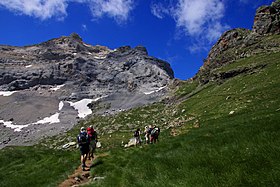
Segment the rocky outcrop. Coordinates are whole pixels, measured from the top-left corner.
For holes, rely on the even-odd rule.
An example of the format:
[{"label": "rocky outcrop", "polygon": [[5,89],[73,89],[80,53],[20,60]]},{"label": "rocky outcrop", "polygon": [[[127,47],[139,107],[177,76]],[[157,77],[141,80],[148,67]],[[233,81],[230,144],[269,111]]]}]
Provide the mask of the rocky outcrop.
[{"label": "rocky outcrop", "polygon": [[253,32],[257,33],[261,35],[268,34],[279,34],[280,32],[280,1],[278,0],[274,2],[273,2],[271,6],[263,6],[259,8],[258,9],[256,13],[254,21]]},{"label": "rocky outcrop", "polygon": [[280,1],[278,0],[273,2],[271,6],[263,6],[258,9],[256,13],[255,18],[254,25],[252,31],[247,29],[242,29],[240,28],[231,30],[224,33],[210,51],[202,66],[199,71],[193,79],[197,79],[203,84],[216,79],[212,72],[217,68],[242,58],[246,58],[259,53],[267,53],[276,52],[280,51],[280,43],[278,38],[277,40],[277,35],[280,34]]}]

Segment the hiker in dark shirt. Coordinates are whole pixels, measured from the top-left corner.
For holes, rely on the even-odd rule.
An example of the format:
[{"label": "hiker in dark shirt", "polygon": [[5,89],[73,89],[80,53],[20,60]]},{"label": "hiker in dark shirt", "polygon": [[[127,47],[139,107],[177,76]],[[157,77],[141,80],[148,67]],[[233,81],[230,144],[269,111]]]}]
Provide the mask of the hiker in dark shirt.
[{"label": "hiker in dark shirt", "polygon": [[80,150],[81,158],[82,169],[85,170],[86,164],[85,164],[87,157],[88,152],[89,154],[89,137],[87,133],[85,128],[83,127],[81,127],[79,135],[77,137],[77,141],[79,145]]},{"label": "hiker in dark shirt", "polygon": [[158,127],[154,126],[151,130],[151,143],[155,143],[159,140],[158,139],[160,133],[160,129]]},{"label": "hiker in dark shirt", "polygon": [[141,144],[140,130],[139,128],[134,132],[134,136],[136,140],[136,145]]}]

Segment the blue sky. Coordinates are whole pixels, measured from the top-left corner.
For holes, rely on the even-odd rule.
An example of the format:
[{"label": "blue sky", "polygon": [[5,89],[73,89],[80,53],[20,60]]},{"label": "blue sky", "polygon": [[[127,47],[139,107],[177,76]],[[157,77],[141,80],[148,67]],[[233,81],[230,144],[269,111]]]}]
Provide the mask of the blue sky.
[{"label": "blue sky", "polygon": [[78,33],[83,39],[85,43],[93,45],[102,45],[114,49],[121,46],[128,45],[134,47],[138,45],[142,45],[146,47],[150,55],[169,62],[175,73],[175,77],[183,80],[193,77],[198,71],[212,46],[224,31],[234,28],[252,28],[255,12],[260,5],[270,5],[274,0],[0,0],[0,44],[19,46],[29,45],[39,43],[50,39],[69,35],[74,32]]}]

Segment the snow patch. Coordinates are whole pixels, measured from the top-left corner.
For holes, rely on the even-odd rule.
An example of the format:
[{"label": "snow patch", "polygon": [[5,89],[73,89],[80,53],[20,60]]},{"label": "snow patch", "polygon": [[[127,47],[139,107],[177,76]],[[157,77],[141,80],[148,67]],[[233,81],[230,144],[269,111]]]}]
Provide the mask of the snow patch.
[{"label": "snow patch", "polygon": [[61,111],[64,105],[63,101],[60,101],[59,106],[59,111]]},{"label": "snow patch", "polygon": [[87,107],[89,106],[86,106],[94,100],[92,99],[83,99],[81,100],[76,102],[72,102],[68,101],[69,104],[77,110],[78,110],[78,116],[81,118],[83,118],[92,113],[91,109]]},{"label": "snow patch", "polygon": [[32,124],[41,124],[50,123],[48,124],[59,123],[60,122],[59,117],[60,113],[55,113],[55,114],[49,117],[47,117]]},{"label": "snow patch", "polygon": [[56,87],[52,88],[49,89],[52,91],[56,91],[63,87],[65,84],[61,84],[63,85],[57,85]]},{"label": "snow patch", "polygon": [[[98,97],[100,98],[92,99],[83,99],[79,101],[75,102],[67,101],[70,105],[71,106],[78,111],[78,117],[83,118],[84,118],[88,115],[92,114],[92,111],[87,105],[94,101],[94,102],[99,100],[100,99],[104,97]],[[108,96],[103,96],[106,97]]]},{"label": "snow patch", "polygon": [[22,128],[24,128],[28,126],[29,126],[29,124],[25,125],[15,125],[10,121],[8,121],[0,120],[0,123],[3,123],[3,125],[12,129],[15,129],[13,130],[18,132],[22,130]]},{"label": "snow patch", "polygon": [[149,95],[154,93],[157,92],[158,92],[163,89],[167,87],[165,86],[161,87],[160,87],[157,89],[152,91],[146,92],[142,92],[146,95]]},{"label": "snow patch", "polygon": [[0,91],[0,96],[9,96],[18,91]]},{"label": "snow patch", "polygon": [[94,56],[95,59],[105,59],[107,57],[105,56]]},{"label": "snow patch", "polygon": [[25,66],[25,68],[29,68],[33,66],[32,65],[29,65]]}]

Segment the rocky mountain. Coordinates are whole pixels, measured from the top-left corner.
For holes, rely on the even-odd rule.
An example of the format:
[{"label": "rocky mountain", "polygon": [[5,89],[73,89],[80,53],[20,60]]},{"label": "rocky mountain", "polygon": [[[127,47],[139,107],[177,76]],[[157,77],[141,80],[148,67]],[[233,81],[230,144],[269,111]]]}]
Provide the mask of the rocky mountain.
[{"label": "rocky mountain", "polygon": [[67,130],[73,126],[79,119],[85,117],[93,112],[101,114],[113,113],[157,101],[167,93],[167,87],[174,77],[173,71],[168,63],[148,55],[146,48],[142,46],[138,46],[134,48],[127,46],[122,47],[112,50],[103,46],[95,46],[89,45],[83,42],[79,35],[75,34],[68,35],[35,45],[19,47],[0,45],[0,101],[1,105],[0,112],[0,127],[1,131],[0,136],[0,147],[6,145],[32,144],[43,135],[46,136],[54,135]]},{"label": "rocky mountain", "polygon": [[148,89],[155,87],[160,87],[167,84],[170,78],[173,79],[173,72],[168,63],[152,57],[148,56],[147,50],[143,46],[138,46],[133,49],[127,46],[112,50],[102,46],[93,46],[83,43],[82,39],[76,34],[72,34],[71,36],[54,39],[37,45],[21,47],[0,46],[0,61],[1,65],[0,74],[0,82],[1,90],[18,90],[27,89],[39,85],[57,85],[66,83],[68,81],[77,86],[81,90],[85,90],[77,97],[90,96],[96,96],[113,92],[117,90],[138,91]]},{"label": "rocky mountain", "polygon": [[[280,33],[280,1],[277,0],[269,6],[262,6],[257,9],[252,30],[244,29],[240,28],[231,30],[224,33],[210,51],[202,66],[197,74],[194,78],[199,80],[203,84],[212,81],[224,79],[231,76],[234,76],[240,73],[244,72],[244,70],[240,70],[240,72],[232,72],[226,75],[217,75],[213,73],[215,69],[233,62],[239,59],[249,57],[261,53],[272,53],[280,51],[280,45],[279,40],[275,40],[275,37],[278,37]],[[245,70],[245,72],[252,71],[254,70]]]}]

